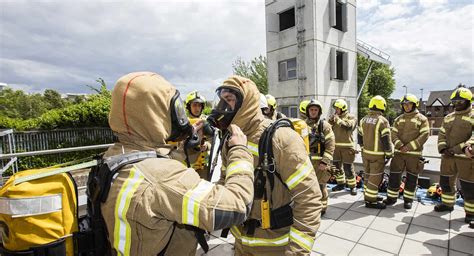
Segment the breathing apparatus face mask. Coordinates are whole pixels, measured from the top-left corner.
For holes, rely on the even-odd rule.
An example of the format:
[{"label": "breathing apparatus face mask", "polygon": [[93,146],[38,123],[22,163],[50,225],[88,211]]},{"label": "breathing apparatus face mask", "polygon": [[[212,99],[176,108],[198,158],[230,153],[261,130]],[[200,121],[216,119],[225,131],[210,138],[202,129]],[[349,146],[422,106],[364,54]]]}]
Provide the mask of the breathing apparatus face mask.
[{"label": "breathing apparatus face mask", "polygon": [[185,109],[178,90],[177,89],[175,94],[172,98],[170,103],[170,107],[172,126],[171,133],[167,140],[170,141],[175,141],[175,142],[183,140],[187,138],[193,134],[193,129],[186,114]]},{"label": "breathing apparatus face mask", "polygon": [[213,102],[214,102],[213,108],[207,120],[211,125],[221,130],[227,129],[230,124],[238,111],[241,107],[243,98],[241,92],[233,88],[227,87],[222,87],[216,90],[216,96]]}]

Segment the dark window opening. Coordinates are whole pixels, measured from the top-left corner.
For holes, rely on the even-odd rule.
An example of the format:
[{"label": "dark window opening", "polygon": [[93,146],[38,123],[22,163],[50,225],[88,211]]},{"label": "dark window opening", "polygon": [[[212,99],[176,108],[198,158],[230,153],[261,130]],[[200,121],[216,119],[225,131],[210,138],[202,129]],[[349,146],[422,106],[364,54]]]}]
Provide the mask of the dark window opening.
[{"label": "dark window opening", "polygon": [[343,80],[344,78],[344,52],[338,51],[336,51],[336,79]]},{"label": "dark window opening", "polygon": [[295,26],[295,10],[296,9],[292,8],[279,14],[279,30],[282,31],[284,30]]},{"label": "dark window opening", "polygon": [[343,31],[343,15],[342,11],[343,7],[343,4],[338,1],[336,1],[336,25],[333,27],[339,30]]}]

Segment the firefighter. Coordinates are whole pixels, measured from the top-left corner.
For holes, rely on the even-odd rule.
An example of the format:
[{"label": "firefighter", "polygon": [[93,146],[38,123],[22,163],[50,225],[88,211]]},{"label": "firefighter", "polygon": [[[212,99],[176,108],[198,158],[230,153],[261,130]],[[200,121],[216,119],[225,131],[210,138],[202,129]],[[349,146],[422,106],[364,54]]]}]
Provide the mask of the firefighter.
[{"label": "firefighter", "polygon": [[364,168],[364,194],[365,204],[366,208],[385,209],[386,207],[385,203],[379,202],[378,191],[378,187],[382,180],[386,161],[389,161],[393,156],[390,132],[390,126],[388,120],[382,115],[386,109],[386,102],[384,98],[378,95],[371,98],[369,105],[369,113],[360,120],[358,135],[358,143],[361,147],[362,151],[362,157]]},{"label": "firefighter", "polygon": [[321,118],[323,110],[320,102],[314,99],[310,99],[306,108],[306,113],[307,117],[306,122],[308,124],[311,161],[315,169],[322,195],[322,200],[323,208],[321,213],[325,215],[328,205],[328,197],[329,197],[326,185],[332,174],[331,164],[333,157],[335,146],[335,141],[334,134],[329,123],[322,118]]},{"label": "firefighter", "polygon": [[[207,161],[211,144],[206,136],[203,136],[199,144],[186,152],[190,166],[197,171],[200,177],[204,179],[209,180],[207,169]],[[208,117],[202,114],[205,106],[206,100],[198,91],[192,91],[186,95],[185,105],[187,112],[188,117],[192,123],[193,123],[199,120],[204,120]],[[208,136],[211,134],[207,134]]]},{"label": "firefighter", "polygon": [[260,100],[259,104],[261,111],[265,118],[270,119],[271,119],[268,115],[270,110],[268,104],[266,96],[264,94],[260,93]]},{"label": "firefighter", "polygon": [[308,104],[310,101],[308,100],[304,100],[300,103],[299,108],[299,115],[300,119],[305,120],[307,119],[306,113],[306,109]]},{"label": "firefighter", "polygon": [[472,108],[472,93],[469,89],[462,87],[458,87],[452,94],[450,98],[455,110],[454,112],[449,114],[444,118],[438,137],[438,151],[442,156],[440,170],[440,185],[442,189],[442,194],[441,196],[442,202],[434,207],[434,210],[438,212],[448,211],[452,211],[455,203],[456,179],[459,178],[462,192],[464,197],[464,208],[466,213],[465,222],[469,223],[474,220],[474,161],[471,154],[471,139],[474,122],[474,116]]},{"label": "firefighter", "polygon": [[337,185],[331,189],[335,191],[343,190],[346,184],[346,178],[347,180],[347,185],[350,189],[351,195],[357,195],[356,182],[353,163],[355,159],[355,153],[354,142],[352,134],[355,128],[357,122],[355,117],[352,114],[348,113],[348,105],[346,101],[342,99],[338,99],[334,102],[333,107],[335,110],[335,114],[330,117],[329,122],[332,126],[335,137],[335,147],[333,163],[336,169],[341,170],[342,167],[344,171],[338,171],[336,177]]},{"label": "firefighter", "polygon": [[206,100],[198,91],[193,91],[187,94],[185,102],[186,108],[189,118],[198,118],[205,119],[205,116],[201,116],[205,106]]},{"label": "firefighter", "polygon": [[[193,128],[188,119],[178,90],[158,74],[149,72],[138,72],[125,75],[118,80],[112,92],[109,125],[120,140],[109,148],[105,154],[106,158],[132,152],[143,151],[156,152],[158,158],[149,158],[142,161],[122,167],[111,186],[106,202],[102,204],[101,210],[106,224],[110,243],[116,255],[195,255],[197,247],[196,231],[195,227],[211,231],[242,223],[247,216],[253,197],[253,162],[252,155],[246,147],[246,137],[237,126],[231,126],[232,136],[226,144],[230,147],[228,164],[234,166],[233,171],[228,173],[224,185],[217,185],[201,179],[193,169],[187,168],[179,161],[169,158],[172,150],[166,140],[179,141],[193,134]],[[194,133],[200,134],[202,127],[202,121],[194,124]]]},{"label": "firefighter", "polygon": [[266,96],[268,104],[269,110],[267,116],[272,120],[276,120],[284,118],[286,118],[286,116],[282,113],[278,111],[277,110],[277,104],[276,100],[272,95],[268,94]]},{"label": "firefighter", "polygon": [[396,202],[399,195],[402,173],[406,170],[406,179],[403,193],[404,201],[404,209],[412,209],[412,203],[416,195],[416,188],[419,174],[423,171],[424,163],[424,158],[422,158],[423,145],[425,144],[429,136],[429,123],[427,118],[418,111],[419,102],[416,96],[412,94],[408,94],[403,96],[400,101],[402,109],[404,113],[397,117],[392,128],[392,141],[395,149],[395,153],[390,165],[390,173],[387,191],[387,199],[383,200],[386,205],[392,205]]},{"label": "firefighter", "polygon": [[[264,198],[255,197],[250,214],[250,218],[242,225],[236,225],[230,229],[235,238],[235,255],[310,255],[316,233],[320,223],[321,199],[321,192],[303,141],[299,135],[288,126],[276,129],[271,139],[272,147],[274,172],[266,171],[257,180],[263,183],[256,183],[257,188],[264,184]],[[218,97],[217,104],[208,118],[220,129],[225,131],[229,124],[237,124],[248,137],[248,146],[254,157],[254,164],[260,168],[259,162],[259,141],[266,128],[271,125],[272,121],[264,118],[259,108],[259,93],[255,84],[249,79],[237,76],[231,76],[216,90]],[[222,148],[223,172],[229,174],[232,165],[228,162],[227,147]],[[268,156],[266,151],[261,157]]]}]

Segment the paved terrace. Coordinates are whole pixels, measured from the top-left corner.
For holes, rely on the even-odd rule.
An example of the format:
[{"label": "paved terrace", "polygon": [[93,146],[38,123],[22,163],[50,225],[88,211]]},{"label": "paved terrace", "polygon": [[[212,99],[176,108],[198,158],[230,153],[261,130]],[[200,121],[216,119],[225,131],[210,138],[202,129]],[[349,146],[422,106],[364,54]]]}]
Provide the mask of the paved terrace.
[{"label": "paved terrace", "polygon": [[[364,205],[362,192],[360,190],[357,196],[352,196],[346,191],[333,192],[329,191],[330,195],[328,211],[323,217],[315,242],[312,255],[438,255],[447,255],[451,256],[474,255],[474,229],[470,229],[464,222],[464,209],[457,204],[454,211],[450,213],[438,213],[433,211],[433,204],[429,202],[414,202],[412,210],[404,210],[403,201],[399,199],[397,205],[389,206],[385,210],[367,209]],[[206,255],[233,255],[233,245],[234,239],[230,233],[227,239],[219,237],[220,231],[211,234],[209,241],[210,250]],[[440,159],[429,159],[430,163],[425,166],[424,176],[429,176],[432,182],[438,182]],[[424,155],[439,156],[437,152],[437,136],[431,136],[425,146]],[[361,168],[360,154],[356,159],[356,170]],[[203,255],[203,251],[199,249],[197,255]]]},{"label": "paved terrace", "polygon": [[[403,200],[398,200],[398,203],[383,210],[365,208],[362,193],[352,197],[346,190],[337,192],[330,192],[329,207],[327,213],[323,216],[313,249],[312,255],[447,255],[451,256],[474,255],[474,229],[470,229],[464,222],[464,209],[456,204],[454,212],[448,213],[438,213],[433,211],[433,205],[414,201],[412,210],[404,210],[403,205]],[[234,239],[230,233],[227,239],[219,237],[220,231],[211,234],[209,241],[210,250],[206,255],[233,255],[233,245]],[[205,255],[200,248],[196,255]]]}]

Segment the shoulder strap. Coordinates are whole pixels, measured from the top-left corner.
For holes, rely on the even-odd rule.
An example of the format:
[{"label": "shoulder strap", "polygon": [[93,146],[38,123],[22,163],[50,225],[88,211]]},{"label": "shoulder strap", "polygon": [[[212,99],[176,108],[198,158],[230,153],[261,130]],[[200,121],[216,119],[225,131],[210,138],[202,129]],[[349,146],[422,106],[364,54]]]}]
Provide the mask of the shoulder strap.
[{"label": "shoulder strap", "polygon": [[282,179],[280,175],[275,168],[274,158],[272,144],[272,139],[275,132],[278,128],[283,127],[289,127],[294,129],[293,125],[289,119],[283,118],[284,119],[279,119],[274,122],[268,127],[265,130],[260,138],[259,143],[258,149],[259,153],[259,165],[260,169],[264,171],[267,175],[270,184],[271,190],[273,190],[274,184],[274,179],[273,175],[275,174],[286,187],[286,185]]}]

